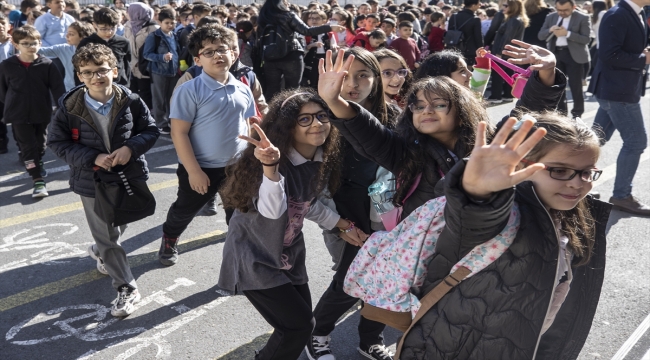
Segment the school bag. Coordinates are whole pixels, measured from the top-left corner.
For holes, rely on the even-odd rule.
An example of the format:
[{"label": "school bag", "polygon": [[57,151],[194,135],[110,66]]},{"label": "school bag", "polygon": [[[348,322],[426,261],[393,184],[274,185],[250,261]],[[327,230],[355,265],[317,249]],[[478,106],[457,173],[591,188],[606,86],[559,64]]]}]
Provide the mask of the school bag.
[{"label": "school bag", "polygon": [[445,226],[444,211],[447,198],[443,196],[429,201],[418,208],[389,232],[380,231],[372,234],[359,251],[348,270],[343,289],[350,296],[361,299],[365,303],[360,314],[370,320],[381,322],[404,332],[398,345],[396,359],[400,359],[398,355],[408,332],[443,296],[465,279],[483,270],[501,256],[511,245],[519,229],[520,221],[520,212],[516,202],[513,207],[506,227],[495,237],[476,247],[452,267],[449,275],[420,300],[412,293],[422,286],[427,274],[427,266],[434,254],[437,241]]},{"label": "school bag", "polygon": [[259,45],[261,52],[261,58],[265,61],[270,61],[282,59],[288,54],[288,47],[289,49],[288,41],[293,37],[283,34],[279,26],[274,24],[267,24],[264,28],[260,36]]},{"label": "school bag", "polygon": [[456,18],[457,20],[457,15],[453,15],[453,25],[454,23],[453,29],[447,30],[444,36],[443,41],[447,48],[459,48],[461,51],[463,46],[464,40],[464,35],[461,30],[463,26],[467,24],[467,23],[474,18],[471,18],[462,23],[460,27],[455,26],[457,25]]},{"label": "school bag", "polygon": [[[144,44],[138,49],[138,58],[137,65],[138,69],[143,76],[151,76],[149,69],[150,65],[150,61],[144,58]],[[158,50],[156,49],[160,46],[161,38],[160,37],[153,35],[154,37],[155,45],[154,49]],[[147,26],[152,24],[146,24]]]}]

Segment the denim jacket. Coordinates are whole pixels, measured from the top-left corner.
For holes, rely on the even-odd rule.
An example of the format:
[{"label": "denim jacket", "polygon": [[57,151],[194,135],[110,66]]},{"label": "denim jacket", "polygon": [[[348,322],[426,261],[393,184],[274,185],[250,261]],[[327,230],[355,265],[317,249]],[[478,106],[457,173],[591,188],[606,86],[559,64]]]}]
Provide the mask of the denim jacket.
[{"label": "denim jacket", "polygon": [[[161,29],[157,29],[156,31],[148,35],[145,41],[144,48],[144,58],[150,61],[149,70],[153,74],[170,77],[176,76],[179,68],[179,58],[180,50],[178,38],[173,32],[171,37],[164,34]],[[164,55],[169,52],[171,52],[173,56],[171,61],[167,62],[164,59]],[[156,42],[160,43],[156,49]],[[159,37],[158,42],[154,37]]]}]

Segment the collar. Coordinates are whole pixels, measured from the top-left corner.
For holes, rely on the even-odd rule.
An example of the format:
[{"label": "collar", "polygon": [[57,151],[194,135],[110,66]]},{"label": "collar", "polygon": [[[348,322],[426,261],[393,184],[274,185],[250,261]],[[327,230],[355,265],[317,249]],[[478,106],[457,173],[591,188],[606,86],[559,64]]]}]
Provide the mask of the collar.
[{"label": "collar", "polygon": [[[289,152],[287,155],[288,159],[289,159],[293,166],[299,166],[311,160],[306,159],[295,150],[295,148],[291,147]],[[323,152],[322,147],[319,146],[316,151],[313,161],[323,162]]]},{"label": "collar", "polygon": [[209,76],[204,70],[199,76],[202,80],[203,82],[209,89],[214,91],[222,88],[229,85],[233,85],[236,83],[234,83],[236,79],[229,71],[228,74],[228,82],[227,84],[223,84]]},{"label": "collar", "polygon": [[57,19],[62,19],[65,15],[65,11],[62,11],[61,15],[59,16],[58,17],[51,13],[51,10],[48,10],[47,14],[48,14],[53,17]]},{"label": "collar", "polygon": [[86,91],[84,95],[84,98],[87,104],[91,106],[95,111],[99,112],[103,108],[110,108],[112,105],[115,98],[115,93],[113,93],[113,95],[106,103],[102,103],[92,98],[87,91]]},{"label": "collar", "polygon": [[[572,11],[571,15],[567,16],[569,17],[564,18],[558,14],[558,15],[562,20],[563,21],[570,21],[572,17],[573,13]],[[578,10],[574,10],[574,12],[576,11]]]},{"label": "collar", "polygon": [[624,0],[632,9],[637,15],[639,15],[643,9],[636,4],[630,0]]}]

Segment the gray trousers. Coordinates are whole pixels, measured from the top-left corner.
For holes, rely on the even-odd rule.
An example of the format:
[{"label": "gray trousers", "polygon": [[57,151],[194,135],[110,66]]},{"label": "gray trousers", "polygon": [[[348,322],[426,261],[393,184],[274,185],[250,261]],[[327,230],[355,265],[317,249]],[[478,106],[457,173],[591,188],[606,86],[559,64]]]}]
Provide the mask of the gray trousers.
[{"label": "gray trousers", "polygon": [[123,285],[127,284],[134,288],[138,288],[130,268],[125,251],[118,243],[127,226],[114,227],[108,224],[94,212],[95,198],[80,196],[88,224],[91,234],[95,241],[95,245],[93,249],[101,257],[104,262],[104,266],[112,279],[112,285],[116,289]]},{"label": "gray trousers", "polygon": [[152,113],[158,127],[161,128],[166,126],[170,126],[169,123],[170,103],[174,88],[178,80],[178,76],[169,77],[153,74],[151,74],[151,82],[152,102],[153,106]]}]

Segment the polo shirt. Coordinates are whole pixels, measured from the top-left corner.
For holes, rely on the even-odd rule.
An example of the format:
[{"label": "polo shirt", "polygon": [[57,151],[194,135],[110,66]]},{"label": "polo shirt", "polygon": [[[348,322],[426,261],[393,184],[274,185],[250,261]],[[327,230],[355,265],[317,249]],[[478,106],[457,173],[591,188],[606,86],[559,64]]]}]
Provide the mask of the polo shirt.
[{"label": "polo shirt", "polygon": [[[228,84],[222,84],[203,72],[197,77],[181,85],[175,90],[171,101],[170,118],[191,123],[189,137],[197,162],[201,168],[216,168],[225,167],[235,156],[246,148],[248,144],[245,140],[238,139],[238,135],[248,135],[249,131],[247,119],[256,114],[254,98],[250,88],[236,79],[232,74],[228,73]],[[179,157],[178,162],[182,163]]]},{"label": "polo shirt", "polygon": [[11,40],[8,40],[4,43],[0,43],[0,62],[1,62],[12,56],[17,53],[14,48],[12,44]]},{"label": "polo shirt", "polygon": [[91,107],[91,109],[104,116],[108,114],[112,107],[113,102],[115,98],[114,94],[106,103],[102,103],[94,99],[86,92],[84,96],[85,101],[87,105]]},{"label": "polo shirt", "polygon": [[75,20],[73,17],[63,12],[61,17],[53,16],[50,11],[37,18],[33,26],[38,30],[41,35],[42,41],[42,45],[44,47],[66,43],[66,35],[67,29]]}]

